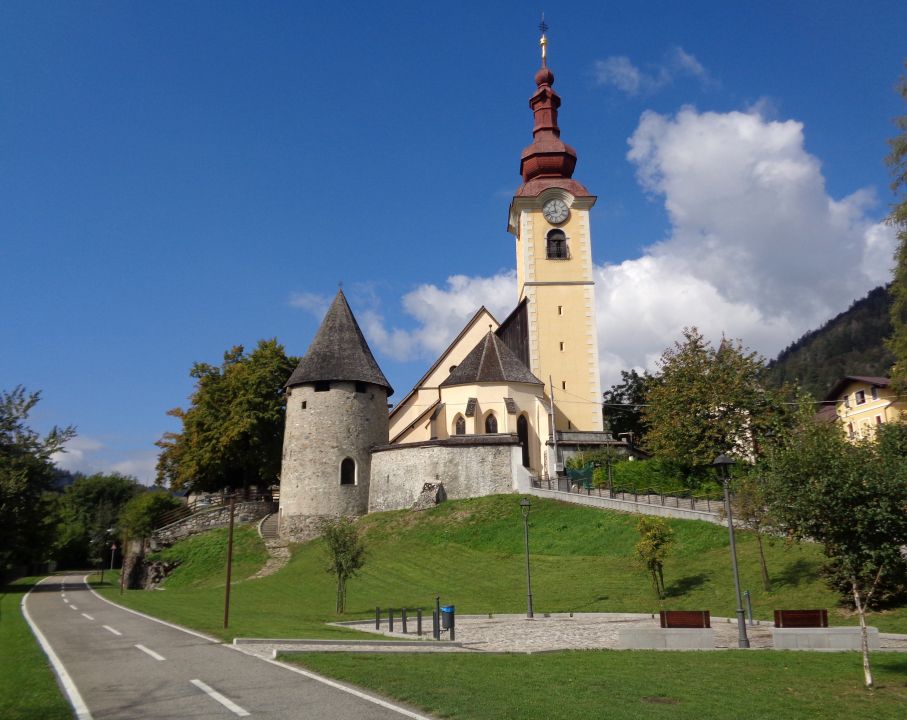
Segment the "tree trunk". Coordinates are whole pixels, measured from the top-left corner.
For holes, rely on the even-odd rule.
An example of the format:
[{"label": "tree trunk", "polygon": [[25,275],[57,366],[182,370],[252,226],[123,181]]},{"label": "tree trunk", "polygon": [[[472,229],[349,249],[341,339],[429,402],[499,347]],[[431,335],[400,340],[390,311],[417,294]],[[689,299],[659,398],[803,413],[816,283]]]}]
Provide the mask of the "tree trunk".
[{"label": "tree trunk", "polygon": [[651,570],[651,576],[654,590],[657,598],[660,602],[663,598],[661,592],[656,569],[653,567]]},{"label": "tree trunk", "polygon": [[657,567],[658,575],[658,580],[660,587],[659,592],[659,596],[661,600],[666,596],[666,592],[664,583],[663,572],[663,565],[659,563]]},{"label": "tree trunk", "polygon": [[766,592],[771,590],[771,583],[767,568],[762,537],[762,533],[760,531],[756,531],[756,535],[760,561],[760,565],[763,588]]},{"label": "tree trunk", "polygon": [[865,616],[865,606],[860,596],[856,579],[852,579],[852,591],[855,604],[859,618],[861,633],[861,647],[863,663],[864,678],[866,687],[871,690],[874,688],[873,678],[870,663],[869,652],[868,633]]},{"label": "tree trunk", "polygon": [[345,595],[344,586],[345,582],[342,576],[338,576],[337,580],[336,603],[336,614],[343,614],[344,610],[344,604]]}]

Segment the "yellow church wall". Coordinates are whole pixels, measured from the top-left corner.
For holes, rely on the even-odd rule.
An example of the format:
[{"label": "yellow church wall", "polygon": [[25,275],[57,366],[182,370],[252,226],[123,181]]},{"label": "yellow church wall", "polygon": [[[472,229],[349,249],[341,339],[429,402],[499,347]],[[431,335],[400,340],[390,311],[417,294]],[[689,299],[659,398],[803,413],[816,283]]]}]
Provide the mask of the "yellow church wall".
[{"label": "yellow church wall", "polygon": [[427,425],[430,414],[429,410],[440,398],[438,387],[449,375],[452,367],[458,365],[465,357],[484,337],[490,328],[495,331],[500,324],[483,306],[473,317],[467,325],[408,395],[391,411],[389,421],[389,439],[390,443],[405,442],[417,442],[431,439],[431,430]]},{"label": "yellow church wall", "polygon": [[[442,388],[441,393],[444,408],[436,422],[435,433],[439,439],[445,439],[455,434],[455,423],[458,416],[462,416],[466,422],[465,435],[485,434],[485,422],[488,415],[493,413],[498,423],[498,433],[508,433],[517,434],[517,422],[520,415],[525,415],[528,423],[528,442],[530,454],[530,469],[538,473],[542,470],[545,454],[542,447],[550,435],[548,412],[543,399],[543,390],[541,386],[520,383],[508,384],[461,385]],[[475,416],[471,417],[464,416],[469,398],[476,398]],[[518,411],[515,415],[508,413],[504,400],[505,396],[513,399]]]}]

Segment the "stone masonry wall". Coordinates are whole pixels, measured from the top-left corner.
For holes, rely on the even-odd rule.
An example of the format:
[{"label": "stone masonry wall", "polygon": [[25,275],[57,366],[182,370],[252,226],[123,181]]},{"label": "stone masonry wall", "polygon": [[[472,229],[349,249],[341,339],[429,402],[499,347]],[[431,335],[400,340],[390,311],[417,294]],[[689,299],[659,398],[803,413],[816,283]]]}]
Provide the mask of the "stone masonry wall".
[{"label": "stone masonry wall", "polygon": [[[230,511],[227,505],[200,512],[164,527],[153,531],[152,542],[159,545],[168,546],[180,539],[218,527],[226,527],[229,523]],[[252,522],[260,519],[271,512],[273,508],[272,503],[263,501],[254,501],[250,502],[237,502],[235,506],[235,515],[234,520],[235,524]]]},{"label": "stone masonry wall", "polygon": [[443,483],[448,499],[459,499],[513,492],[516,488],[514,470],[522,463],[520,446],[504,440],[499,444],[448,444],[444,440],[424,443],[385,447],[373,452],[369,512],[373,512],[409,508],[417,500],[425,482]]},{"label": "stone masonry wall", "polygon": [[[310,534],[318,518],[329,516],[357,516],[367,513],[370,482],[371,450],[388,442],[387,394],[384,388],[370,384],[366,384],[366,392],[355,392],[355,383],[331,381],[328,392],[315,392],[313,384],[292,387],[288,396],[280,490],[280,534],[298,539]],[[351,458],[356,464],[356,483],[351,485],[340,485],[340,467],[344,458]]]}]

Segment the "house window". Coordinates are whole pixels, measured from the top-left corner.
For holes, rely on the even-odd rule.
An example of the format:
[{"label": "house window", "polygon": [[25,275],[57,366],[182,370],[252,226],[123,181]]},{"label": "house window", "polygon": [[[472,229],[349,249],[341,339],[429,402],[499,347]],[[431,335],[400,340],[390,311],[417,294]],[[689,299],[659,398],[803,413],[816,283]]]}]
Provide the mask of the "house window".
[{"label": "house window", "polygon": [[566,380],[562,381],[562,389],[565,390],[566,390]]},{"label": "house window", "polygon": [[561,230],[556,229],[549,232],[547,236],[547,259],[568,259],[567,246],[567,241],[565,233]]},{"label": "house window", "polygon": [[316,381],[314,384],[314,392],[326,392],[330,390],[330,381]]},{"label": "house window", "polygon": [[458,416],[455,421],[455,435],[465,435],[466,431],[466,425],[465,420],[462,416]]},{"label": "house window", "polygon": [[340,475],[340,485],[355,485],[356,466],[354,460],[350,458],[346,458],[341,462]]},{"label": "house window", "polygon": [[860,405],[866,403],[865,396],[865,391],[861,390],[855,391],[855,401],[856,405]]},{"label": "house window", "polygon": [[563,353],[564,349],[564,345],[565,345],[563,341],[562,340],[559,344],[559,348]]},{"label": "house window", "polygon": [[494,434],[498,432],[498,426],[496,418],[493,414],[489,414],[485,421],[485,432],[489,434]]},{"label": "house window", "polygon": [[563,306],[558,306],[557,311],[559,316],[561,316],[564,314],[563,310]]},{"label": "house window", "polygon": [[871,394],[872,400],[877,400],[879,399],[878,388],[874,386],[871,389]]},{"label": "house window", "polygon": [[355,393],[366,393],[367,391],[366,382],[355,382]]}]

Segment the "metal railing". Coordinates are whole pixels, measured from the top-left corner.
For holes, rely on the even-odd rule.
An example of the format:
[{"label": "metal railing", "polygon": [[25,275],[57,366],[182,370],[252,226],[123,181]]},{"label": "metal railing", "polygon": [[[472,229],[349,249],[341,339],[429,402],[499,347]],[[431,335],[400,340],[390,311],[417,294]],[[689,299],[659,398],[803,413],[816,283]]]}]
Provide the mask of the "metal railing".
[{"label": "metal railing", "polygon": [[544,478],[533,478],[532,486],[538,488],[645,504],[687,509],[703,512],[718,513],[723,504],[723,497],[718,493],[697,492],[691,489],[679,489],[675,491],[666,491],[656,488],[642,488],[614,486],[595,486],[589,483],[579,484],[570,483],[568,479]]},{"label": "metal railing", "polygon": [[[162,528],[197,514],[221,509],[229,505],[231,495],[224,493],[204,495],[195,498],[186,504],[165,513],[160,516],[155,524],[154,529]],[[272,502],[272,496],[270,492],[264,491],[251,491],[247,493],[238,492],[235,496],[237,502]]]}]

